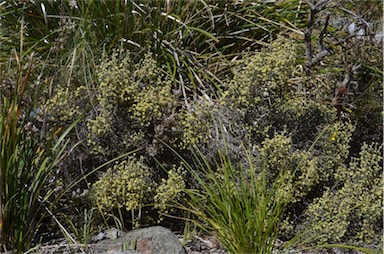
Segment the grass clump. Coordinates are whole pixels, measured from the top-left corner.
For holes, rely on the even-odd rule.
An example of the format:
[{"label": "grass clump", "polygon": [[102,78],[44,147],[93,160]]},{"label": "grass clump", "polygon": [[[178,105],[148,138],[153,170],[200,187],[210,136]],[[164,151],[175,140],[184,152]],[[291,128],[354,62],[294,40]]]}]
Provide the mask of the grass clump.
[{"label": "grass clump", "polygon": [[[381,194],[382,182],[380,175],[382,158],[378,144],[363,145],[360,157],[352,160],[349,167],[342,168],[336,164],[333,172],[322,173],[322,156],[318,154],[317,146],[325,137],[329,139],[329,132],[335,132],[335,126],[329,126],[319,135],[307,152],[291,148],[291,139],[278,134],[273,138],[265,140],[255,153],[261,156],[256,157],[247,152],[247,164],[242,161],[233,162],[232,156],[228,154],[228,150],[218,152],[218,160],[214,166],[198,149],[194,164],[187,164],[186,168],[196,183],[196,188],[185,189],[184,204],[177,203],[178,206],[196,217],[186,218],[210,234],[214,234],[225,249],[231,253],[274,253],[277,237],[284,239],[286,232],[295,228],[294,237],[288,237],[283,249],[292,247],[301,248],[309,245],[309,248],[346,248],[375,253],[372,244],[377,246],[379,242],[382,198]],[[315,198],[302,215],[302,221],[289,219],[292,208],[299,209],[302,204],[311,198],[317,190],[323,195],[319,198]],[[333,187],[322,191],[316,189],[317,185],[327,186],[334,182]]]},{"label": "grass clump", "polygon": [[32,244],[46,214],[51,206],[48,202],[53,193],[49,188],[53,170],[64,156],[64,152],[68,143],[65,138],[78,122],[80,118],[69,126],[53,144],[47,143],[43,146],[33,134],[39,130],[32,123],[28,121],[29,109],[23,107],[27,98],[25,93],[32,69],[32,55],[30,62],[24,66],[22,56],[15,53],[15,58],[17,62],[17,77],[10,77],[16,79],[16,85],[12,94],[0,92],[0,208],[0,251],[8,251],[21,252],[27,250]]},{"label": "grass clump", "polygon": [[303,15],[295,15],[301,3],[297,0],[279,6],[272,3],[234,2],[224,2],[212,0],[190,1],[177,0],[173,1],[147,1],[143,0],[125,1],[94,1],[78,0],[76,1],[46,1],[42,2],[30,1],[17,2],[17,1],[6,2],[0,6],[2,29],[4,37],[0,46],[6,50],[13,47],[19,28],[18,24],[21,16],[25,19],[28,31],[25,45],[42,55],[52,54],[53,58],[57,57],[56,65],[64,67],[58,73],[59,78],[57,82],[69,82],[74,77],[91,87],[95,72],[95,63],[104,47],[109,52],[123,41],[128,49],[141,54],[145,48],[149,48],[172,76],[179,81],[185,94],[201,90],[215,90],[215,83],[222,78],[219,72],[223,71],[222,64],[245,51],[257,49],[269,42],[272,34],[277,34],[281,27],[279,22],[288,24],[297,33],[294,23],[303,24]]},{"label": "grass clump", "polygon": [[188,199],[184,200],[188,205],[182,207],[199,219],[191,220],[204,230],[210,233],[214,231],[219,241],[229,253],[272,253],[279,231],[281,219],[288,201],[292,184],[283,168],[272,183],[268,182],[266,168],[258,168],[252,164],[253,159],[248,157],[249,167],[243,169],[241,165],[233,164],[227,153],[219,152],[219,160],[215,168],[210,166],[209,162],[203,158],[198,161],[195,166],[189,165],[187,169],[198,183],[200,189],[185,189]]}]

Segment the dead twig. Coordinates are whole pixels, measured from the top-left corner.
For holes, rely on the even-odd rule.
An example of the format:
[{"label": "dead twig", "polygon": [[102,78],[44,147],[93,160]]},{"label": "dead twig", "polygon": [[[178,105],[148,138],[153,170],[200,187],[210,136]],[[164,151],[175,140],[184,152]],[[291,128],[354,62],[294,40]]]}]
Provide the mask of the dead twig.
[{"label": "dead twig", "polygon": [[319,50],[318,54],[314,58],[313,53],[311,40],[312,32],[315,26],[315,21],[318,14],[329,7],[328,5],[333,1],[327,0],[321,0],[315,3],[313,0],[308,2],[310,9],[309,17],[307,26],[306,30],[304,34],[305,35],[306,55],[306,70],[308,73],[312,66],[318,62],[324,57],[330,54],[330,51],[324,47],[324,37],[326,36],[327,30],[329,24],[330,14],[327,15],[322,29],[320,33],[318,42]]},{"label": "dead twig", "polygon": [[344,79],[336,89],[332,97],[331,102],[332,106],[336,108],[339,115],[343,107],[345,98],[346,98],[347,93],[347,89],[353,78],[353,74],[359,69],[361,65],[357,63],[358,64],[353,65],[351,64],[347,66],[347,71],[346,71]]}]

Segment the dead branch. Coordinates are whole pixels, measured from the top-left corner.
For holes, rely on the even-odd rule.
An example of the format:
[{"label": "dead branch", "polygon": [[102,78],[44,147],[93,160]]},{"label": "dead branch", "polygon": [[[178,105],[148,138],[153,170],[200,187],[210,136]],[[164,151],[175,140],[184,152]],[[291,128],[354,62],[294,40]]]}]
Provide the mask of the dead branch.
[{"label": "dead branch", "polygon": [[354,64],[356,65],[349,64],[346,69],[347,69],[345,74],[344,79],[336,89],[332,97],[331,102],[332,106],[336,108],[338,111],[338,116],[342,109],[344,100],[345,100],[346,94],[347,89],[353,78],[353,74],[359,69],[361,65],[359,64]]},{"label": "dead branch", "polygon": [[315,21],[317,14],[329,7],[328,4],[332,2],[329,0],[321,0],[316,2],[312,0],[308,2],[310,9],[309,17],[307,27],[305,33],[306,57],[306,71],[309,71],[312,66],[318,62],[324,57],[331,53],[324,47],[324,42],[323,40],[326,35],[329,22],[330,15],[328,14],[325,21],[324,25],[320,33],[318,42],[319,46],[319,50],[318,54],[314,57],[313,56],[312,48],[311,39],[312,32],[314,28]]}]

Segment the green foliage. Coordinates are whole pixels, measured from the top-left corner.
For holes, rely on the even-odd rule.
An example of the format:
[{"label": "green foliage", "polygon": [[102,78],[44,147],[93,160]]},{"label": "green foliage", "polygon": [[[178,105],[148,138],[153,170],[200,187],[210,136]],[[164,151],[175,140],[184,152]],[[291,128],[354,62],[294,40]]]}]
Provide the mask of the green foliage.
[{"label": "green foliage", "polygon": [[320,155],[321,163],[322,176],[325,182],[328,181],[328,185],[331,185],[337,181],[338,181],[335,177],[336,172],[340,170],[345,170],[347,161],[349,157],[350,144],[355,127],[352,123],[348,122],[337,122],[332,125],[328,132],[324,135],[324,139],[321,145],[322,154]]},{"label": "green foliage", "polygon": [[95,218],[94,211],[97,208],[93,208],[89,210],[85,209],[83,212],[83,220],[81,221],[82,225],[76,225],[72,220],[67,217],[65,217],[66,221],[70,226],[70,231],[73,232],[76,241],[74,242],[71,240],[73,239],[70,235],[66,235],[66,232],[64,232],[64,236],[68,242],[70,242],[73,244],[86,244],[90,241],[92,236],[96,231]]},{"label": "green foliage", "polygon": [[[173,206],[174,202],[182,200],[183,195],[183,191],[186,185],[185,178],[186,173],[182,167],[174,167],[167,172],[167,177],[160,179],[159,183],[156,182],[152,171],[143,161],[143,157],[138,160],[131,156],[128,160],[125,160],[108,169],[92,186],[93,199],[99,208],[103,213],[120,214],[121,209],[138,215],[140,222],[132,218],[132,222],[135,227],[139,223],[153,223],[154,217],[159,216],[160,221],[164,217],[160,214],[174,214],[176,210]],[[153,207],[157,211],[150,214],[151,218],[146,215],[141,213],[141,209],[148,206]]]},{"label": "green foliage", "polygon": [[[311,39],[316,40],[322,29],[324,14],[332,13],[324,44],[326,49],[332,48],[333,54],[321,59],[321,65],[312,66],[310,73],[303,71],[303,52],[302,37],[307,16],[308,4],[298,0],[284,1],[144,1],[79,1],[3,1],[0,5],[0,66],[5,66],[12,49],[21,49],[17,62],[33,50],[44,63],[36,62],[37,70],[30,75],[35,79],[28,92],[33,90],[33,96],[12,102],[11,95],[22,79],[13,69],[0,85],[4,117],[17,104],[34,107],[18,114],[28,130],[34,130],[29,111],[44,120],[36,121],[48,129],[40,132],[39,146],[34,142],[34,132],[24,132],[22,124],[13,118],[15,142],[5,137],[0,142],[16,144],[3,150],[1,163],[10,162],[16,168],[27,168],[27,164],[36,169],[49,156],[48,163],[56,158],[50,157],[51,143],[42,139],[76,119],[84,108],[92,107],[83,124],[77,127],[77,140],[73,144],[82,148],[61,164],[58,176],[63,185],[74,177],[93,183],[96,179],[82,178],[83,170],[94,172],[103,167],[103,162],[138,147],[143,158],[132,157],[110,168],[93,186],[94,197],[105,211],[118,210],[135,211],[150,203],[162,212],[173,212],[168,202],[181,198],[180,190],[190,183],[185,174],[172,166],[181,164],[164,149],[164,142],[176,147],[189,159],[194,160],[187,148],[197,146],[205,156],[204,163],[213,169],[220,187],[227,186],[226,193],[220,195],[229,207],[259,202],[250,194],[243,195],[239,178],[248,184],[249,177],[255,177],[258,187],[282,184],[277,195],[288,208],[283,216],[289,224],[292,233],[295,227],[306,226],[302,212],[309,207],[307,214],[308,224],[335,222],[334,231],[319,240],[323,242],[376,242],[374,234],[378,234],[378,191],[382,185],[378,179],[376,149],[372,144],[382,141],[382,47],[371,38],[359,36],[345,41],[349,24],[364,25],[362,18],[368,19],[372,32],[379,26],[380,12],[373,0],[363,3],[349,3],[340,8],[327,9],[319,14]],[[356,62],[363,64],[348,86],[340,114],[330,105],[330,97],[343,79],[345,67]],[[226,165],[216,170],[215,160],[224,156],[217,153],[227,147],[224,162],[233,161],[233,172],[229,174]],[[321,128],[331,125],[311,151],[307,151]],[[168,171],[166,179],[151,156],[155,156]],[[332,21],[334,15],[347,21],[338,28]],[[230,222],[229,213],[224,206],[221,214]],[[252,152],[253,156],[239,148],[244,143]],[[236,194],[248,200],[239,205]],[[230,231],[223,222],[218,231]],[[236,231],[247,240],[249,232]],[[283,168],[285,179],[276,182]],[[48,100],[47,113],[41,104]],[[241,169],[255,169],[255,175]],[[31,169],[29,179],[33,179],[35,171]],[[20,164],[11,162],[20,156]],[[207,204],[207,198],[195,195]],[[201,174],[202,167],[197,167],[197,174]],[[3,230],[10,220],[3,221]],[[23,181],[9,180],[5,184]],[[244,230],[254,230],[250,224]],[[285,37],[299,38],[296,42]],[[7,177],[8,171],[1,175]]]},{"label": "green foliage", "polygon": [[[134,63],[129,52],[119,48],[110,56],[105,55],[97,67],[98,81],[93,90],[85,86],[67,90],[63,89],[58,90],[56,94],[49,102],[50,113],[61,121],[72,119],[89,100],[93,106],[93,111],[86,121],[87,143],[91,153],[107,156],[115,156],[122,150],[139,147],[144,144],[152,143],[153,131],[157,132],[155,136],[161,138],[163,134],[164,125],[169,128],[176,124],[171,120],[179,99],[172,92],[173,84],[169,78],[157,64],[150,53],[146,54],[142,61]],[[118,144],[112,144],[109,140],[118,140]],[[158,127],[150,126],[151,124]]]},{"label": "green foliage", "polygon": [[180,113],[181,118],[180,129],[183,134],[182,139],[184,147],[191,145],[198,145],[200,149],[206,150],[207,159],[216,157],[215,150],[223,148],[223,143],[221,130],[223,130],[227,145],[235,153],[239,145],[243,142],[248,142],[250,138],[261,138],[260,142],[267,136],[265,130],[272,124],[271,117],[275,115],[283,101],[293,96],[294,90],[288,81],[296,73],[297,50],[295,45],[289,39],[279,38],[267,47],[256,53],[244,55],[241,60],[233,61],[233,77],[227,82],[222,84],[222,96],[215,100],[206,94],[202,96],[196,96],[188,109]]},{"label": "green foliage", "polygon": [[[215,231],[217,238],[230,253],[271,253],[273,248],[269,245],[277,235],[282,236],[292,225],[289,220],[287,208],[307,202],[309,195],[314,187],[333,185],[320,194],[324,195],[314,200],[305,214],[306,219],[301,226],[306,229],[295,233],[298,235],[290,241],[287,247],[300,241],[307,243],[315,243],[320,247],[360,248],[355,245],[378,244],[380,233],[381,208],[383,202],[380,190],[383,186],[381,172],[382,157],[380,153],[381,149],[377,144],[363,146],[359,159],[353,159],[348,168],[340,166],[345,163],[354,125],[338,122],[322,131],[308,151],[293,148],[291,139],[278,133],[272,138],[265,139],[257,150],[261,160],[256,160],[247,152],[248,167],[244,168],[244,163],[238,164],[232,163],[228,154],[219,153],[219,161],[214,167],[199,150],[193,164],[187,164],[186,168],[198,183],[197,188],[186,189],[187,198],[185,201],[188,206],[176,202],[178,206],[195,215],[197,219],[188,219],[206,231]],[[317,149],[339,149],[340,155],[333,157],[327,172],[323,172],[323,160],[328,157]],[[340,243],[340,241],[354,245],[328,245],[323,243]],[[366,248],[365,251],[375,251]],[[293,227],[299,222],[295,221]]]},{"label": "green foliage", "polygon": [[382,173],[382,147],[377,144],[364,144],[361,149],[360,158],[353,158],[348,167],[339,167],[335,175],[338,184],[331,189],[327,189],[321,197],[316,199],[309,207],[306,213],[310,225],[315,225],[313,233],[317,235],[319,243],[330,242],[334,243],[339,242],[373,244],[377,244],[381,242],[381,231],[383,198],[382,193],[383,186]]},{"label": "green foliage", "polygon": [[[55,96],[49,99],[47,103],[47,109],[51,114],[52,118],[51,120],[62,122],[70,122],[81,114],[83,109],[87,107],[86,105],[88,92],[88,88],[81,86],[73,90],[69,90],[66,88],[61,88],[57,90]],[[72,103],[77,102],[79,103]]]},{"label": "green foliage", "polygon": [[[213,162],[217,157],[217,149],[223,148],[223,140],[228,141],[229,156],[247,167],[249,163],[238,148],[242,141],[248,142],[261,156],[252,163],[262,168],[259,160],[265,161],[264,169],[268,183],[272,184],[280,173],[281,168],[285,168],[286,180],[296,187],[291,194],[289,188],[280,190],[288,200],[284,200],[290,209],[283,215],[285,223],[280,225],[281,235],[293,235],[295,228],[304,222],[293,218],[301,216],[293,212],[304,209],[314,198],[324,195],[324,190],[335,186],[340,180],[337,176],[338,172],[346,170],[354,132],[356,127],[344,115],[344,120],[336,121],[336,111],[322,101],[321,96],[327,94],[326,87],[319,88],[319,94],[308,95],[298,88],[294,78],[299,75],[297,64],[297,49],[289,40],[279,39],[272,45],[258,53],[245,57],[236,63],[233,80],[223,85],[223,96],[214,100],[207,94],[195,96],[188,101],[181,103],[180,96],[182,92],[174,89],[175,85],[165,73],[160,69],[150,53],[140,62],[134,63],[129,53],[121,49],[116,51],[109,57],[105,55],[98,68],[98,82],[94,91],[90,92],[95,108],[93,115],[87,121],[88,145],[93,153],[110,156],[124,150],[135,147],[145,146],[147,155],[162,155],[164,151],[157,138],[161,139],[182,149],[197,145],[206,156],[207,161]],[[179,198],[181,185],[177,184],[182,177],[170,172],[168,178],[158,186],[152,185],[155,198],[141,201],[140,206],[151,203],[162,212],[170,212],[168,201]],[[312,143],[318,129],[327,124],[331,124],[312,152],[305,151]],[[125,207],[129,210],[136,209],[121,202],[115,206],[108,200],[110,207]],[[126,183],[120,182],[115,188],[125,188]],[[159,175],[154,170],[152,178]],[[350,225],[344,221],[339,224]],[[86,91],[85,86],[80,91]]]},{"label": "green foliage", "polygon": [[312,156],[310,152],[292,148],[292,142],[290,138],[280,134],[276,134],[273,138],[267,138],[262,142],[262,146],[259,150],[261,160],[265,163],[264,167],[269,180],[273,182],[280,173],[282,169],[286,171],[286,178],[296,186],[294,190],[287,189],[287,203],[295,203],[302,200],[302,198],[307,196],[314,186],[320,182],[321,178],[321,168],[319,167],[318,158]]},{"label": "green foliage", "polygon": [[204,97],[199,97],[190,104],[190,108],[180,112],[180,120],[177,126],[182,134],[182,142],[181,144],[182,148],[187,148],[191,146],[200,144],[207,144],[210,140],[210,134],[212,130],[214,122],[214,113],[218,110],[217,106],[210,100]]},{"label": "green foliage", "polygon": [[273,123],[272,125],[285,130],[292,138],[293,142],[296,146],[304,148],[308,147],[310,142],[316,136],[318,128],[329,124],[333,124],[336,120],[336,113],[335,109],[330,107],[330,106],[316,98],[309,98],[301,94],[297,94],[294,98],[287,99],[277,106],[278,113],[274,116]]},{"label": "green foliage", "polygon": [[[259,52],[251,54],[245,55],[242,60],[236,61],[233,70],[234,75],[230,82],[224,84],[224,90],[222,98],[222,106],[218,117],[223,118],[222,123],[228,122],[225,127],[235,139],[241,139],[242,142],[248,142],[247,139],[251,138],[260,142],[273,133],[272,125],[277,127],[283,125],[284,118],[280,105],[297,96],[295,93],[295,87],[290,84],[289,80],[298,74],[297,69],[297,46],[290,40],[283,38],[279,38]],[[277,130],[283,131],[283,127]]]},{"label": "green foliage", "polygon": [[[169,115],[175,106],[176,100],[172,93],[172,83],[168,77],[157,65],[151,54],[147,54],[140,63],[134,64],[128,54],[120,51],[116,51],[111,58],[105,57],[98,67],[99,84],[98,89],[99,94],[97,99],[100,106],[97,113],[97,119],[88,121],[88,127],[90,130],[89,140],[93,141],[98,138],[111,131],[110,127],[106,129],[104,125],[107,121],[110,125],[114,123],[120,124],[121,121],[125,120],[124,126],[118,126],[119,135],[126,147],[128,147],[145,142],[143,135],[146,135],[150,124],[157,124],[164,120],[165,115]],[[112,119],[112,115],[118,116]],[[131,125],[127,128],[128,122]]]}]

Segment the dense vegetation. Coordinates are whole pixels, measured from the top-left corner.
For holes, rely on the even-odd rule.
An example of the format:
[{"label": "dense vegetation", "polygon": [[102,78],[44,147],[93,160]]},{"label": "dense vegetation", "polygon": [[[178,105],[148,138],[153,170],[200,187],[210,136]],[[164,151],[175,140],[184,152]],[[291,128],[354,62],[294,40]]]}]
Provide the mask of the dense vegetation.
[{"label": "dense vegetation", "polygon": [[271,253],[276,238],[284,240],[287,247],[323,247],[348,245],[368,252],[381,249],[383,196],[382,155],[383,44],[381,6],[375,1],[288,0],[272,1],[140,1],[90,1],[82,0],[48,1],[0,1],[0,153],[0,250],[21,252],[63,235],[71,242],[88,243],[91,235],[112,224],[127,230],[159,223],[177,229],[183,228],[183,218],[209,233],[214,232],[223,246],[232,253]]}]

